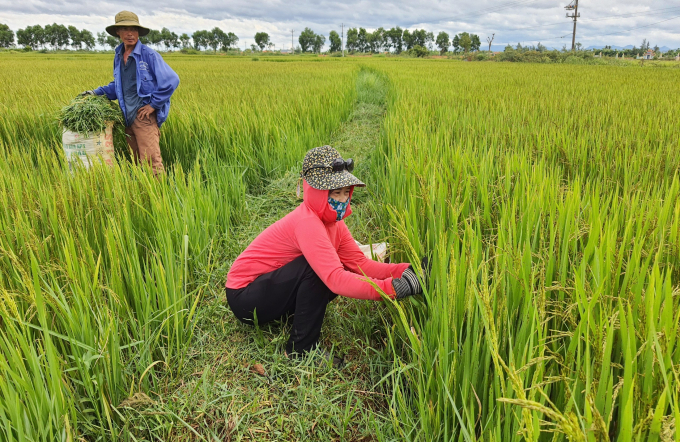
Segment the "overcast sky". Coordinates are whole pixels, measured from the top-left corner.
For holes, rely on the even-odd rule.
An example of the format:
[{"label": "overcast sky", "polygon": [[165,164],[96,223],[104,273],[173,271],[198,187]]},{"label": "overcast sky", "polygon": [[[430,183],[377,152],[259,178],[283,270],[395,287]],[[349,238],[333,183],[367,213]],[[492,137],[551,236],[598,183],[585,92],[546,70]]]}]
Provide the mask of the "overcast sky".
[{"label": "overcast sky", "polygon": [[[139,15],[141,25],[157,29],[167,27],[179,34],[218,26],[239,36],[239,47],[253,43],[254,32],[267,31],[278,48],[291,46],[291,29],[295,29],[295,45],[300,31],[306,27],[326,36],[332,30],[340,31],[341,22],[347,27],[363,27],[370,30],[380,27],[424,28],[435,33],[445,31],[451,35],[464,31],[478,34],[483,42],[495,32],[494,45],[542,43],[547,46],[561,48],[563,44],[571,45],[572,22],[565,17],[565,7],[569,0],[478,0],[470,2],[405,0],[301,0],[284,2],[280,0],[197,0],[186,2],[177,0],[124,2],[116,0],[97,2],[81,0],[0,0],[0,23],[6,23],[15,31],[28,25],[58,23],[89,29],[95,34],[114,22],[114,15],[121,10],[131,10]],[[639,46],[644,37],[654,45],[680,48],[680,0],[582,0],[579,5],[580,18],[577,30],[577,40],[585,46],[607,44],[624,46],[631,44]]]}]

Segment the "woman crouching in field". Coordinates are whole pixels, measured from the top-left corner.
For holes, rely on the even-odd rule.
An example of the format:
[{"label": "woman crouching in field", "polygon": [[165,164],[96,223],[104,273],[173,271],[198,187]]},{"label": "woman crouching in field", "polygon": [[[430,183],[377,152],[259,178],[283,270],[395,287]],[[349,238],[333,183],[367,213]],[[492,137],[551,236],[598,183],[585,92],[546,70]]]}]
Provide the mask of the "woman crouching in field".
[{"label": "woman crouching in field", "polygon": [[[371,282],[391,298],[401,298],[422,293],[421,286],[412,267],[408,263],[388,264],[369,260],[360,250],[343,220],[352,213],[350,202],[355,187],[366,187],[363,183],[350,173],[354,166],[352,160],[344,161],[336,150],[328,145],[311,149],[304,158],[302,173],[304,194],[302,203],[293,211],[263,231],[234,262],[227,276],[226,293],[229,305],[237,318],[244,323],[253,324],[255,316],[259,325],[292,315],[293,321],[289,339],[286,346],[286,355],[302,355],[317,347],[327,304],[338,295],[367,300],[381,300],[381,296]],[[343,362],[334,357],[334,364],[339,365]],[[324,357],[330,360],[330,355],[322,350]]]}]

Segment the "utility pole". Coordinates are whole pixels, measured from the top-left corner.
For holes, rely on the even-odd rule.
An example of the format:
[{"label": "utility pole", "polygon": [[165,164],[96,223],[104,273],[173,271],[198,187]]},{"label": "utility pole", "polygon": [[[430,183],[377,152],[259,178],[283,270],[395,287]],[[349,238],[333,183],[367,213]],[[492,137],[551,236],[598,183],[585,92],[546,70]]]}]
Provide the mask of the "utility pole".
[{"label": "utility pole", "polygon": [[341,34],[341,41],[342,57],[344,57],[344,23],[342,23],[341,26],[342,27]]},{"label": "utility pole", "polygon": [[572,52],[575,51],[575,39],[577,23],[577,19],[581,16],[578,12],[578,0],[573,0],[569,5],[564,8],[568,11],[574,11],[571,15],[568,13],[566,15],[567,18],[572,18],[574,23],[572,39]]},{"label": "utility pole", "polygon": [[294,30],[291,30],[291,54],[294,54],[294,42],[293,44],[294,38]]}]

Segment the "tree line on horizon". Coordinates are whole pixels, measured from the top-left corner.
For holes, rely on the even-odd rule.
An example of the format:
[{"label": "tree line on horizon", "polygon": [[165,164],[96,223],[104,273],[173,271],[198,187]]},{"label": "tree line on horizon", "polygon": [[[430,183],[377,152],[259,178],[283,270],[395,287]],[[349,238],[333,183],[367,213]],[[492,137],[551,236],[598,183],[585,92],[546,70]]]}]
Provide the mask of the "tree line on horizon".
[{"label": "tree line on horizon", "polygon": [[[452,40],[447,32],[440,31],[435,38],[434,33],[421,29],[410,31],[397,26],[387,30],[381,27],[372,32],[368,31],[363,27],[347,29],[345,49],[351,52],[367,53],[390,52],[400,53],[405,50],[410,50],[416,47],[425,48],[432,51],[435,46],[442,54],[449,52],[449,48],[453,46],[453,52],[479,51],[482,44],[478,35],[465,32],[455,35]],[[329,38],[331,46],[330,52],[340,51],[341,39],[336,31],[331,31]]]},{"label": "tree line on horizon", "polygon": [[[635,46],[627,49],[614,49],[608,45],[600,49],[592,49],[591,51],[597,54],[601,53],[605,57],[616,57],[635,58],[643,54],[648,50],[652,50],[657,56],[661,54],[661,51],[657,44],[653,48],[647,39],[644,39],[640,47]],[[523,45],[519,42],[516,46],[508,45],[504,48],[504,52],[517,52],[524,53],[533,51],[541,53],[557,50],[548,48],[539,42],[537,46],[531,45]],[[664,53],[664,57],[673,57],[680,54],[680,48],[673,50],[669,50]],[[577,52],[583,50],[583,45],[578,42],[575,44]],[[561,52],[570,52],[566,45],[561,48]]]},{"label": "tree line on horizon", "polygon": [[[479,35],[463,32],[455,35],[451,39],[448,33],[441,31],[436,35],[423,29],[408,30],[397,26],[389,29],[380,27],[371,32],[362,27],[348,28],[344,39],[344,49],[350,53],[368,53],[393,52],[397,54],[407,51],[423,55],[436,48],[443,55],[452,49],[453,53],[467,53],[481,50],[481,41]],[[43,26],[35,24],[16,31],[16,44],[25,48],[61,50],[71,48],[75,50],[94,50],[95,44],[113,49],[120,44],[120,40],[104,32],[98,32],[96,38],[90,30],[54,23]],[[183,33],[179,35],[165,27],[160,30],[151,29],[146,36],[140,37],[141,43],[169,51],[175,49],[213,50],[213,52],[234,50],[240,38],[232,32],[226,32],[218,27],[208,30],[198,30],[191,34]],[[307,52],[320,53],[326,42],[326,37],[307,27],[299,34],[297,52]],[[650,43],[645,39],[640,48],[614,50],[608,46],[596,52],[602,52],[604,56],[615,56],[617,53],[627,57],[634,57],[641,51],[650,49]],[[254,37],[255,44],[250,45],[253,51],[263,51],[274,47],[270,37],[266,32],[257,32]],[[8,25],[0,23],[0,48],[9,48],[15,45],[15,35]],[[343,50],[343,37],[335,30],[331,30],[328,37],[329,53],[337,53]],[[546,52],[548,48],[540,43],[536,46],[523,46],[518,43],[517,47],[506,46],[505,50]],[[582,50],[581,44],[577,42],[577,50]],[[668,54],[680,53],[679,49]],[[655,52],[659,52],[658,47],[654,47]],[[567,51],[566,46],[561,50]]]},{"label": "tree line on horizon", "polygon": [[[478,35],[465,33],[456,34],[452,40],[447,33],[442,31],[435,38],[434,34],[423,29],[409,30],[396,27],[387,30],[381,27],[372,32],[360,27],[347,29],[345,48],[349,53],[372,53],[391,51],[398,53],[418,47],[432,49],[434,44],[444,54],[452,45],[454,52],[479,51],[481,43]],[[104,32],[97,33],[96,37],[88,30],[55,23],[43,27],[39,25],[29,26],[16,32],[16,44],[25,48],[61,50],[71,48],[75,50],[94,50],[95,44],[113,49],[120,43],[119,39]],[[142,43],[167,50],[191,48],[197,50],[227,51],[235,48],[239,38],[232,32],[225,32],[217,26],[210,30],[199,30],[190,35],[186,33],[179,35],[165,27],[160,30],[151,29],[147,35],[139,38]],[[326,42],[326,37],[307,27],[298,36],[299,51],[320,53]],[[254,37],[255,43],[251,47],[252,51],[270,49],[274,46],[267,32],[257,32]],[[6,24],[0,24],[0,47],[7,48],[14,46],[15,34]],[[343,46],[342,38],[337,31],[333,30],[329,33],[329,52],[340,52]]]},{"label": "tree line on horizon", "polygon": [[[60,24],[54,23],[43,27],[39,25],[29,26],[16,32],[16,39],[18,45],[33,49],[44,48],[49,45],[54,49],[65,49],[70,47],[76,50],[86,49],[91,51],[95,46],[95,39],[92,33],[86,29],[79,30],[74,26],[67,26]],[[8,48],[13,46],[15,37],[13,31],[5,24],[0,24],[0,47]]]}]

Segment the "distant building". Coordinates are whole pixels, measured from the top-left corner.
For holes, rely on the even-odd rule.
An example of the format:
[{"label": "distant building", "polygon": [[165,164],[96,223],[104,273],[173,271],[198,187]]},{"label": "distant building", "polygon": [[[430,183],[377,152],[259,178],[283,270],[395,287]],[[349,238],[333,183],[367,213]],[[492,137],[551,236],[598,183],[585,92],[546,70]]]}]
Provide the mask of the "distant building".
[{"label": "distant building", "polygon": [[642,59],[649,60],[650,60],[654,59],[655,53],[653,50],[648,50],[642,55]]},{"label": "distant building", "polygon": [[291,49],[282,49],[281,48],[280,53],[285,54],[289,54],[293,53],[293,50]]}]

